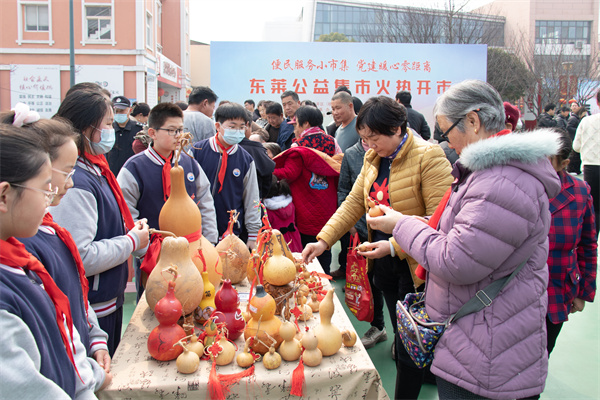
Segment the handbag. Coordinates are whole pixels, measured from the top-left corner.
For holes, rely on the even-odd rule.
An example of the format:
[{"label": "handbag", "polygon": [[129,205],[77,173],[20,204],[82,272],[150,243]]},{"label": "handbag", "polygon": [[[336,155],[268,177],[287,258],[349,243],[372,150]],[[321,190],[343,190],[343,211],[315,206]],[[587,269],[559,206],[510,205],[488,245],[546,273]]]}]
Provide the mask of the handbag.
[{"label": "handbag", "polygon": [[364,257],[357,254],[357,247],[360,241],[358,234],[356,232],[351,238],[347,256],[345,300],[347,306],[359,321],[373,322],[374,314],[374,306],[372,293],[367,273],[367,261]]},{"label": "handbag", "polygon": [[495,281],[480,291],[444,322],[435,322],[430,320],[425,307],[425,292],[413,293],[408,293],[403,301],[398,301],[396,306],[397,318],[397,327],[400,338],[407,352],[417,367],[424,368],[432,362],[436,345],[446,328],[453,322],[464,316],[477,312],[491,305],[494,299],[499,293],[517,274],[527,262],[527,259],[510,275]]}]

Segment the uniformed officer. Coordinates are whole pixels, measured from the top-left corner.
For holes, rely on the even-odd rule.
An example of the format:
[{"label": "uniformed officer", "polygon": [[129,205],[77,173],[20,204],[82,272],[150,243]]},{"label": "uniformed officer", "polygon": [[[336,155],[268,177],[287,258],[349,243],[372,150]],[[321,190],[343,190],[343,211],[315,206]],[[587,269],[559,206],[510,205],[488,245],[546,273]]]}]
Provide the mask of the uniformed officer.
[{"label": "uniformed officer", "polygon": [[112,99],[114,114],[114,119],[113,126],[115,130],[115,143],[111,151],[107,153],[107,159],[111,170],[116,176],[124,164],[134,153],[132,146],[136,134],[144,128],[142,124],[129,118],[129,114],[131,109],[131,102],[126,96],[117,96]]}]

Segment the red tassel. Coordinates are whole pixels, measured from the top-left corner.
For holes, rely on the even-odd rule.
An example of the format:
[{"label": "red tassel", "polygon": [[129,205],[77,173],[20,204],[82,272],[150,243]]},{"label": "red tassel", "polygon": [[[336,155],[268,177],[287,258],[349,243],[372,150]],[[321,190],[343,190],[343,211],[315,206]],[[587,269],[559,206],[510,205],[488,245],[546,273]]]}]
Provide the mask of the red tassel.
[{"label": "red tassel", "polygon": [[301,356],[299,364],[294,370],[292,376],[291,390],[290,394],[296,396],[303,397],[303,389],[305,377],[304,372],[304,368],[303,359]]},{"label": "red tassel", "polygon": [[254,363],[251,367],[245,370],[238,373],[230,374],[218,374],[218,380],[222,389],[224,394],[228,394],[230,391],[230,387],[235,384],[239,382],[242,378],[250,376],[254,374],[255,370],[255,366]]},{"label": "red tassel", "polygon": [[216,372],[216,364],[213,359],[212,366],[208,381],[208,385],[210,396],[212,400],[225,400],[224,394]]}]

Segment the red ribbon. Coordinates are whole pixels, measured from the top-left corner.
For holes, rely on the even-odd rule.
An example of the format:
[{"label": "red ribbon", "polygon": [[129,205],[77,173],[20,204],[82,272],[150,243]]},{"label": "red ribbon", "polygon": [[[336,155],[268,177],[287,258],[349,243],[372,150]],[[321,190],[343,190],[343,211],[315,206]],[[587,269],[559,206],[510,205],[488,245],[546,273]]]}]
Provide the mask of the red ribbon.
[{"label": "red ribbon", "polygon": [[170,172],[172,168],[172,163],[173,151],[167,159],[164,159],[159,155],[164,162],[162,173],[162,180],[164,196],[165,203],[170,195],[171,185]]},{"label": "red ribbon", "polygon": [[221,150],[222,154],[222,158],[220,167],[218,175],[218,181],[220,186],[218,192],[219,193],[220,193],[223,187],[224,178],[226,173],[227,166],[228,156],[227,148],[222,144],[221,143],[218,137],[215,137],[215,141],[218,146]]},{"label": "red ribbon", "polygon": [[[142,262],[140,266],[140,269],[150,275],[156,265],[160,252],[162,243],[164,239],[162,235],[157,233],[151,234],[150,244]],[[184,236],[188,241],[190,243],[197,241],[201,238],[201,229],[188,235]]]}]

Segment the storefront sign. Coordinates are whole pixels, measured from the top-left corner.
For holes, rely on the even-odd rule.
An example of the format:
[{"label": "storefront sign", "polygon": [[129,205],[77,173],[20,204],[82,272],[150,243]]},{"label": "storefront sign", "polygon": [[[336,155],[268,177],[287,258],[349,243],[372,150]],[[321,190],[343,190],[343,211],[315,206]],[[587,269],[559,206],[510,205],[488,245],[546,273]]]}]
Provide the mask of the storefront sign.
[{"label": "storefront sign", "polygon": [[61,101],[60,84],[60,65],[35,65],[11,64],[10,72],[11,108],[19,102],[27,104],[31,110],[36,111],[44,118],[50,118],[55,114],[59,107]]},{"label": "storefront sign", "polygon": [[160,75],[159,80],[165,83],[167,83],[178,88],[181,88],[181,68],[175,63],[163,55],[161,54],[159,59],[160,67]]}]

